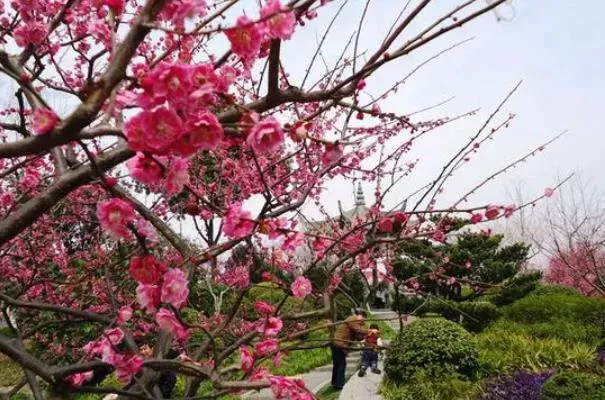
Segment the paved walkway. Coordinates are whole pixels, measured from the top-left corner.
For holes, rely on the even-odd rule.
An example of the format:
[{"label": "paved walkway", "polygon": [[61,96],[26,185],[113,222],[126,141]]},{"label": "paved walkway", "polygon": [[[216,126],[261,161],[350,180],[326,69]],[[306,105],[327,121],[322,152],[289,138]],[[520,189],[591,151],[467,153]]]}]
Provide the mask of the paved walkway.
[{"label": "paved walkway", "polygon": [[[378,367],[382,371],[381,375],[373,374],[369,369],[364,377],[359,377],[356,372],[346,383],[338,399],[341,400],[381,400],[382,398],[379,393],[378,393],[384,372],[383,369],[383,360],[379,360]],[[399,328],[399,321],[392,318],[397,318],[397,313],[390,311],[373,311],[372,315],[378,319],[383,319],[387,321],[393,329],[398,330]],[[403,323],[406,325],[412,322],[415,318],[411,317]]]},{"label": "paved walkway", "polygon": [[[378,392],[382,378],[382,375],[373,374],[369,369],[364,377],[359,377],[356,372],[347,382],[338,399],[341,400],[378,400],[382,399]],[[383,364],[380,360],[378,366],[382,370],[383,368]]]},{"label": "paved walkway", "polygon": [[[348,380],[339,397],[339,400],[379,400],[380,396],[377,393],[381,380],[382,375],[377,375],[368,371],[365,377],[361,378],[357,376],[360,360],[360,351],[352,351],[347,358],[347,366],[346,375]],[[300,376],[304,381],[306,386],[311,392],[316,393],[331,382],[332,365],[328,364],[313,370]],[[385,319],[395,330],[399,330],[399,323],[397,319],[391,319],[397,317],[397,314],[389,310],[372,310],[372,315],[378,319]],[[274,398],[270,389],[264,389],[258,392],[249,392],[241,396],[242,399],[253,400],[273,400]],[[382,361],[379,361],[379,368],[382,369]]]}]

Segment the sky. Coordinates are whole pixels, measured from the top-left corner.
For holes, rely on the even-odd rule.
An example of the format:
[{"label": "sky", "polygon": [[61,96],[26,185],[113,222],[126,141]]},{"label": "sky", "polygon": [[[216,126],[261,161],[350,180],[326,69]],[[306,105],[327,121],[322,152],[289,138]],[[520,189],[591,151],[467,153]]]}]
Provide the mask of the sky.
[{"label": "sky", "polygon": [[[604,144],[600,114],[604,107],[605,80],[602,75],[605,70],[605,36],[600,28],[601,16],[605,14],[605,2],[595,0],[569,1],[538,0],[526,1],[513,0],[510,5],[501,5],[499,13],[511,20],[498,22],[492,12],[437,40],[422,51],[407,56],[368,79],[367,93],[378,94],[429,57],[458,42],[470,38],[474,39],[433,61],[411,77],[397,94],[380,104],[383,110],[405,114],[456,96],[444,106],[421,115],[425,117],[453,116],[480,107],[476,116],[455,123],[423,139],[409,157],[421,159],[419,165],[412,177],[398,186],[396,195],[400,196],[419,187],[437,174],[443,165],[476,130],[516,83],[523,80],[521,87],[502,110],[504,116],[511,112],[517,115],[510,128],[497,135],[495,141],[488,144],[468,166],[451,180],[442,199],[442,204],[447,205],[487,176],[563,131],[569,132],[536,157],[495,180],[469,200],[475,204],[507,202],[507,192],[514,182],[524,181],[528,197],[541,196],[545,187],[554,186],[558,178],[579,171],[601,190],[605,189],[605,182],[598,179],[605,163],[600,157]],[[315,49],[318,38],[342,2],[335,2],[325,9],[313,25],[300,30],[291,41],[284,43],[284,66],[294,76]],[[360,38],[360,48],[374,48],[399,11],[401,2],[390,0],[372,0]],[[357,24],[365,2],[355,1],[345,8],[330,35],[324,52],[327,59],[336,59]],[[329,186],[323,201],[329,210],[336,212],[337,199],[346,207],[352,206],[353,198],[351,183],[336,182]],[[435,1],[421,13],[405,38],[460,2],[449,1]],[[367,199],[371,201],[373,188],[364,184]],[[313,207],[307,207],[307,213],[314,215]]]},{"label": "sky", "polygon": [[[496,106],[519,81],[524,82],[502,111],[502,118],[512,111],[516,117],[509,129],[497,134],[495,140],[484,146],[468,165],[451,179],[438,203],[447,206],[486,177],[564,130],[568,133],[536,157],[492,182],[468,200],[474,205],[511,202],[507,195],[515,182],[524,181],[525,199],[541,195],[546,187],[554,186],[558,178],[576,172],[594,184],[599,191],[605,192],[605,182],[600,177],[605,163],[600,156],[605,146],[600,113],[604,110],[605,35],[600,27],[605,10],[605,2],[598,0],[512,0],[509,5],[499,6],[499,13],[509,20],[498,22],[494,13],[490,13],[436,40],[424,48],[387,65],[367,81],[364,98],[381,93],[430,57],[460,41],[471,40],[426,65],[407,80],[397,94],[379,103],[383,111],[406,114],[452,98],[444,105],[416,117],[426,119],[456,115],[480,108],[475,116],[458,121],[436,131],[417,143],[408,160],[420,160],[414,174],[400,183],[386,201],[392,205],[436,176],[446,161],[473,135]],[[282,62],[294,86],[299,83],[324,31],[344,0],[334,0],[320,10],[318,18],[297,29],[292,39],[282,44]],[[387,0],[371,0],[359,39],[359,48],[371,53],[383,38],[405,1]],[[323,48],[322,56],[328,64],[336,60],[358,23],[365,4],[364,0],[349,0],[337,19]],[[403,34],[401,43],[445,13],[460,4],[462,0],[433,0]],[[353,206],[353,187],[349,181],[337,180],[328,184],[322,202],[330,214],[337,214],[339,199],[345,209]],[[244,0],[241,7],[232,9],[226,21],[232,21],[244,11],[253,18],[258,15],[258,1]],[[309,218],[322,218],[314,206],[310,204],[303,209]],[[373,187],[365,182],[364,189],[368,204],[373,200]],[[310,76],[315,77],[324,72],[321,62],[317,62]],[[221,36],[216,45],[217,53],[221,53],[227,42]],[[187,234],[195,234],[193,227],[186,224],[177,229]],[[67,113],[72,106],[63,99],[52,104],[62,105]],[[249,206],[254,210],[260,203],[254,199]]]}]

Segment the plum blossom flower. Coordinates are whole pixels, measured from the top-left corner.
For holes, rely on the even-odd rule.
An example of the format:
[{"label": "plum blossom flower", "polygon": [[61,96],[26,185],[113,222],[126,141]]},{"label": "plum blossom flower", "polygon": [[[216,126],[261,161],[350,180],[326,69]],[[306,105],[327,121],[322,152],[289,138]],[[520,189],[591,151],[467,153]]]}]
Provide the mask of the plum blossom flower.
[{"label": "plum blossom flower", "polygon": [[256,152],[260,153],[264,153],[272,151],[278,148],[284,140],[284,134],[280,125],[274,117],[268,117],[256,123],[250,132],[246,140],[247,144]]},{"label": "plum blossom flower", "polygon": [[132,380],[133,376],[141,370],[143,363],[143,358],[135,354],[122,355],[116,353],[109,358],[108,362],[113,365],[116,370],[116,376],[118,380],[124,383],[128,383]]},{"label": "plum blossom flower", "polygon": [[86,381],[91,379],[93,375],[93,371],[87,371],[89,372],[78,373],[70,375],[66,379],[68,383],[72,386],[76,387],[80,386]]},{"label": "plum blossom flower", "polygon": [[300,379],[287,378],[282,376],[269,376],[270,386],[275,398],[279,400],[313,400],[314,396],[308,390],[305,386],[304,381]]},{"label": "plum blossom flower", "polygon": [[108,329],[104,331],[103,336],[104,339],[112,345],[115,346],[119,345],[123,340],[124,338],[124,333],[121,328],[111,328],[113,329]]},{"label": "plum blossom flower", "polygon": [[409,215],[403,212],[399,211],[395,213],[394,212],[393,217],[395,223],[404,225],[409,219]]},{"label": "plum blossom flower", "polygon": [[209,112],[202,112],[189,122],[188,126],[189,130],[187,137],[191,146],[197,149],[213,150],[221,143],[224,134],[222,126],[215,115]]},{"label": "plum blossom flower", "polygon": [[118,313],[117,323],[119,324],[123,324],[131,319],[133,314],[133,310],[132,307],[128,306],[122,306],[118,311],[117,315]]},{"label": "plum blossom flower", "polygon": [[240,16],[236,22],[236,27],[228,29],[224,31],[231,45],[231,50],[241,58],[247,66],[250,64],[258,57],[262,42],[262,32],[260,26],[245,16]]},{"label": "plum blossom flower", "polygon": [[284,11],[282,6],[279,0],[269,0],[265,7],[261,8],[260,13],[261,17],[264,19],[263,24],[266,35],[273,39],[281,39],[286,40],[290,38],[294,30],[296,19],[292,11]]},{"label": "plum blossom flower", "polygon": [[160,304],[160,294],[161,290],[158,285],[151,285],[139,284],[136,289],[136,294],[137,300],[142,307],[149,313],[153,313]]},{"label": "plum blossom flower", "polygon": [[247,373],[251,371],[254,365],[254,357],[252,353],[252,352],[248,346],[241,346],[240,349],[240,366],[241,370]]},{"label": "plum blossom flower", "polygon": [[483,219],[483,215],[479,213],[473,213],[470,220],[471,223],[474,224],[481,222]]},{"label": "plum blossom flower", "polygon": [[275,310],[275,308],[271,305],[263,301],[256,301],[254,307],[256,311],[260,313],[266,315],[268,315],[272,314]]},{"label": "plum blossom flower", "polygon": [[385,217],[380,220],[377,225],[377,229],[382,232],[385,233],[389,233],[393,231],[393,221],[390,217]]},{"label": "plum blossom flower", "polygon": [[258,357],[264,357],[275,351],[279,349],[279,342],[275,339],[266,339],[262,341],[255,344],[255,352]]},{"label": "plum blossom flower", "polygon": [[290,232],[286,237],[282,245],[283,250],[291,252],[295,251],[304,241],[305,237],[303,233],[297,232]]},{"label": "plum blossom flower", "polygon": [[146,131],[151,130],[152,118],[151,119],[152,114],[148,111],[144,111],[128,119],[124,125],[124,131],[128,141],[129,148],[135,151],[141,151],[148,150],[145,137],[144,136]]},{"label": "plum blossom flower", "polygon": [[153,255],[149,255],[145,256],[133,256],[130,261],[129,268],[129,275],[138,282],[147,285],[152,285],[158,283],[162,276],[167,270],[166,264],[158,260]]},{"label": "plum blossom flower", "polygon": [[17,45],[21,47],[26,47],[30,45],[37,45],[41,44],[45,37],[48,30],[48,26],[44,23],[40,21],[36,20],[32,20],[27,23],[22,24],[13,31],[13,36]]},{"label": "plum blossom flower", "polygon": [[309,279],[302,276],[298,276],[294,281],[291,286],[292,294],[293,292],[294,297],[299,298],[303,298],[312,293],[312,285]]},{"label": "plum blossom flower", "polygon": [[168,330],[173,334],[180,340],[186,340],[188,336],[188,332],[186,328],[178,321],[176,317],[172,311],[165,308],[161,308],[156,315],[155,319],[157,323],[160,328]]},{"label": "plum blossom flower", "polygon": [[544,189],[544,196],[549,197],[550,197],[554,194],[555,190],[552,188],[548,187]]},{"label": "plum blossom flower", "polygon": [[223,230],[226,235],[232,238],[242,238],[252,233],[254,226],[250,212],[241,209],[241,203],[232,203],[225,214],[223,225]]},{"label": "plum blossom flower", "polygon": [[184,134],[183,122],[173,109],[162,107],[157,109],[152,113],[150,121],[150,127],[144,130],[143,135],[148,150],[158,153],[165,153],[173,143],[177,141]]},{"label": "plum blossom flower", "polygon": [[133,158],[126,163],[130,176],[134,179],[145,184],[156,184],[162,179],[162,166],[155,160],[138,151],[134,158]]},{"label": "plum blossom flower", "polygon": [[33,116],[33,130],[36,135],[45,135],[51,132],[55,127],[59,121],[58,116],[51,110],[43,107],[39,107],[34,111]]},{"label": "plum blossom flower", "polygon": [[161,291],[161,301],[165,303],[169,303],[178,309],[186,303],[189,292],[187,278],[184,272],[180,269],[170,269],[164,276]]},{"label": "plum blossom flower", "polygon": [[281,319],[274,317],[268,317],[264,322],[261,327],[261,331],[264,335],[269,337],[276,336],[281,330],[283,326],[283,323]]},{"label": "plum blossom flower", "polygon": [[499,216],[500,212],[500,208],[496,206],[488,206],[486,211],[485,214],[486,218],[489,220],[493,220],[497,218]]},{"label": "plum blossom flower", "polygon": [[112,198],[98,203],[97,208],[97,217],[99,220],[102,228],[119,239],[121,237],[126,238],[130,236],[127,225],[134,221],[135,215],[134,209],[129,202],[118,198]]},{"label": "plum blossom flower", "polygon": [[337,143],[335,144],[325,144],[325,150],[322,155],[321,159],[323,166],[329,166],[339,161],[343,156],[343,150],[342,145]]},{"label": "plum blossom flower", "polygon": [[433,239],[439,242],[441,242],[445,241],[445,236],[444,232],[440,230],[436,230],[433,234]]},{"label": "plum blossom flower", "polygon": [[186,101],[188,93],[192,85],[190,71],[187,65],[178,63],[160,63],[153,71],[150,77],[152,85],[153,96],[157,98],[167,98],[172,101]]},{"label": "plum blossom flower", "polygon": [[185,184],[189,183],[189,164],[187,160],[182,158],[174,158],[171,162],[169,168],[166,178],[164,187],[168,195],[174,195],[180,193],[185,185]]},{"label": "plum blossom flower", "polygon": [[177,28],[184,28],[185,20],[199,16],[204,16],[206,12],[207,8],[205,0],[173,0],[165,7],[164,13],[172,22]]}]

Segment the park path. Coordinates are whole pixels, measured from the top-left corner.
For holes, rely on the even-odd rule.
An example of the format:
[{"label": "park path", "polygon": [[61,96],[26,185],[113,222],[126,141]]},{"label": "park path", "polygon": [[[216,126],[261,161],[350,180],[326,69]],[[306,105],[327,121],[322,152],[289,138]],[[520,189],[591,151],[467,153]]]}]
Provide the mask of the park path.
[{"label": "park path", "polygon": [[[347,358],[347,367],[346,374],[348,380],[339,398],[345,400],[376,400],[381,397],[372,397],[371,393],[376,393],[381,380],[381,375],[375,375],[370,372],[363,378],[359,378],[356,374],[359,368],[360,360],[360,351],[350,352]],[[312,393],[316,393],[331,382],[332,364],[327,364],[299,376],[304,380],[306,386]],[[399,330],[399,325],[396,312],[389,311],[375,310],[370,313],[378,319],[385,319],[395,330]],[[249,392],[241,396],[242,399],[255,400],[272,400],[274,398],[270,389],[264,389],[258,392]],[[382,360],[379,366],[382,370]]]},{"label": "park path", "polygon": [[[378,393],[384,372],[380,375],[374,374],[369,369],[364,377],[359,377],[356,373],[348,380],[339,396],[338,400],[381,400],[382,398]],[[390,324],[393,329],[399,330],[399,323],[396,312],[391,311],[373,311],[372,314],[374,318],[387,320],[386,322]],[[381,359],[378,364],[378,368],[383,371],[383,360]],[[413,317],[411,317],[403,324],[407,325],[413,321]]]}]

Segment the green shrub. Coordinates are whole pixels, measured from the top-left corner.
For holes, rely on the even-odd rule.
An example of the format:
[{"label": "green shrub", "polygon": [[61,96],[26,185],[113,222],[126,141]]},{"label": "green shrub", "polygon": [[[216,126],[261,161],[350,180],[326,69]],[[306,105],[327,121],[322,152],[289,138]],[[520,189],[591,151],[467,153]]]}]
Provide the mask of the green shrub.
[{"label": "green shrub", "polygon": [[596,346],[603,337],[605,320],[605,303],[604,299],[586,297],[557,286],[547,286],[536,289],[535,293],[529,296],[501,309],[502,321],[498,322],[502,329],[521,331],[536,337],[542,337],[557,338],[570,341],[582,341],[590,345]]},{"label": "green shrub", "polygon": [[521,299],[534,292],[539,285],[539,280],[542,275],[540,272],[534,272],[520,275],[515,277],[506,283],[505,287],[497,291],[490,299],[492,303],[499,307],[513,303],[518,300]]},{"label": "green shrub", "polygon": [[482,331],[488,325],[494,321],[498,315],[498,308],[492,303],[480,301],[474,302],[437,301],[436,301],[433,301],[427,309],[438,314],[451,321],[460,322],[468,330],[474,332]]},{"label": "green shrub", "polygon": [[445,376],[437,380],[428,376],[419,370],[406,384],[400,385],[395,385],[387,379],[380,388],[380,393],[385,400],[468,400],[473,399],[480,390],[480,384],[469,380],[466,377],[454,374]]},{"label": "green shrub", "polygon": [[580,292],[573,288],[569,287],[550,284],[542,284],[537,286],[537,288],[532,292],[532,296],[541,296],[558,295],[562,295],[583,296]]},{"label": "green shrub", "polygon": [[414,322],[405,329],[401,331],[387,352],[385,363],[385,371],[389,379],[395,383],[404,383],[421,370],[429,376],[434,377],[455,373],[472,376],[478,368],[478,353],[472,342],[470,334],[457,324],[440,318],[426,318]]},{"label": "green shrub", "polygon": [[394,311],[399,311],[403,314],[408,314],[417,309],[424,303],[425,303],[426,299],[422,297],[418,296],[413,296],[407,297],[402,294],[398,294],[400,295],[394,299],[391,305],[391,309]]},{"label": "green shrub", "polygon": [[595,345],[601,333],[601,328],[595,325],[578,323],[562,319],[557,319],[546,322],[528,323],[519,323],[505,319],[501,319],[491,326],[495,330],[500,330],[532,336],[536,338],[546,338],[558,339],[570,342],[582,342],[591,345]]},{"label": "green shrub", "polygon": [[540,400],[605,400],[605,377],[585,373],[573,372],[564,372],[557,374],[547,381],[542,390]]},{"label": "green shrub", "polygon": [[475,336],[474,341],[479,351],[480,356],[481,374],[486,377],[501,374],[509,374],[518,369],[530,370],[535,372],[552,368],[573,369],[579,369],[589,367],[595,363],[594,347],[581,343],[571,343],[556,339],[541,339],[522,334],[518,334],[507,330],[496,330],[492,328]]}]

